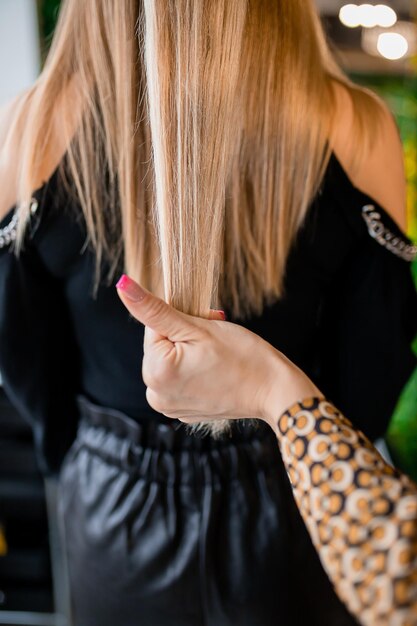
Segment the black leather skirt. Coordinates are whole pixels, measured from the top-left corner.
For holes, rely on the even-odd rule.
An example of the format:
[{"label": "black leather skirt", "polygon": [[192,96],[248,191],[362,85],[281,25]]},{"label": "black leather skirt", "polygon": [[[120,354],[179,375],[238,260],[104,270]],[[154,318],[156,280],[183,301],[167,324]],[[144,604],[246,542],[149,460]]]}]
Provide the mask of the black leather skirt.
[{"label": "black leather skirt", "polygon": [[72,608],[75,626],[319,626],[340,626],[356,624],[336,597],[318,559],[293,500],[290,487],[272,430],[265,426],[234,425],[233,433],[218,441],[188,434],[183,425],[150,422],[138,423],[115,411],[98,407],[81,399],[82,419],[76,441],[66,458],[61,474],[60,507],[69,570]]}]

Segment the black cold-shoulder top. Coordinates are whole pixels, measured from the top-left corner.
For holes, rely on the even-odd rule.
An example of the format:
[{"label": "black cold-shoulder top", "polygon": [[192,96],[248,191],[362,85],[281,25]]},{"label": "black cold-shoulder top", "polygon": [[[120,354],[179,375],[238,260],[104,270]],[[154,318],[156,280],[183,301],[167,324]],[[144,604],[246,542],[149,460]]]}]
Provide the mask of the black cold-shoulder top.
[{"label": "black cold-shoulder top", "polygon": [[[354,187],[333,154],[320,191],[311,207],[288,260],[284,297],[244,324],[283,352],[310,376],[321,390],[342,412],[372,439],[384,434],[400,392],[417,364],[410,345],[417,332],[417,298],[411,275],[411,263],[417,251],[386,212],[373,200]],[[59,190],[59,177],[56,173],[34,196],[39,206],[34,214],[23,252],[18,259],[11,250],[15,223],[11,212],[0,224],[0,370],[5,390],[20,412],[32,422],[41,463],[44,469],[56,470],[75,435],[78,417],[77,395],[82,394],[95,403],[122,411],[136,420],[158,419],[173,423],[152,410],[146,402],[145,388],[140,375],[142,351],[143,328],[129,317],[114,288],[103,283],[93,297],[94,255],[85,245],[86,235],[80,212]]]}]

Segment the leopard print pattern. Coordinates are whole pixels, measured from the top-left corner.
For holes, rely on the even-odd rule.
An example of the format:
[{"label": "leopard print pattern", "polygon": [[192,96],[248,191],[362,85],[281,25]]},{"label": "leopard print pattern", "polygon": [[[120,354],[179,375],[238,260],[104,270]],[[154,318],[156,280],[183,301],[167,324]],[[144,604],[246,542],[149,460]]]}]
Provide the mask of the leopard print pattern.
[{"label": "leopard print pattern", "polygon": [[417,485],[387,464],[367,438],[353,427],[332,404],[321,398],[314,398],[296,404],[278,419],[278,436],[281,452],[299,509],[324,567],[342,601],[361,624],[368,626],[417,626]]}]

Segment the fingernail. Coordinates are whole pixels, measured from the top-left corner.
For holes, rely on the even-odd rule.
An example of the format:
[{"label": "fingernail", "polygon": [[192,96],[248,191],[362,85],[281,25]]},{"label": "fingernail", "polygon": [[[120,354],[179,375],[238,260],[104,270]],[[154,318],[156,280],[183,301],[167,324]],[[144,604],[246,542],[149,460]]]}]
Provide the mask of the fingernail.
[{"label": "fingernail", "polygon": [[228,320],[227,319],[227,317],[224,311],[222,310],[217,310],[217,311],[223,320],[224,321]]},{"label": "fingernail", "polygon": [[124,293],[127,297],[129,299],[135,302],[140,302],[146,296],[146,291],[142,288],[125,274],[123,274],[120,278],[116,285],[116,288]]}]

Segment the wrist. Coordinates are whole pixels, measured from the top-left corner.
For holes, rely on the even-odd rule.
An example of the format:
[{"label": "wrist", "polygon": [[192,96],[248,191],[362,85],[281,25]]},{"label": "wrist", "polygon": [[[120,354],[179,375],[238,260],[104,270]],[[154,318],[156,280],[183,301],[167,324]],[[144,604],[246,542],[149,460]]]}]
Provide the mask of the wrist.
[{"label": "wrist", "polygon": [[262,413],[262,419],[268,423],[275,432],[277,432],[277,424],[279,419],[283,413],[296,403],[312,397],[322,396],[322,394],[310,379],[297,367],[290,361],[280,353],[276,351],[270,367],[269,374],[264,390],[264,397]]}]

